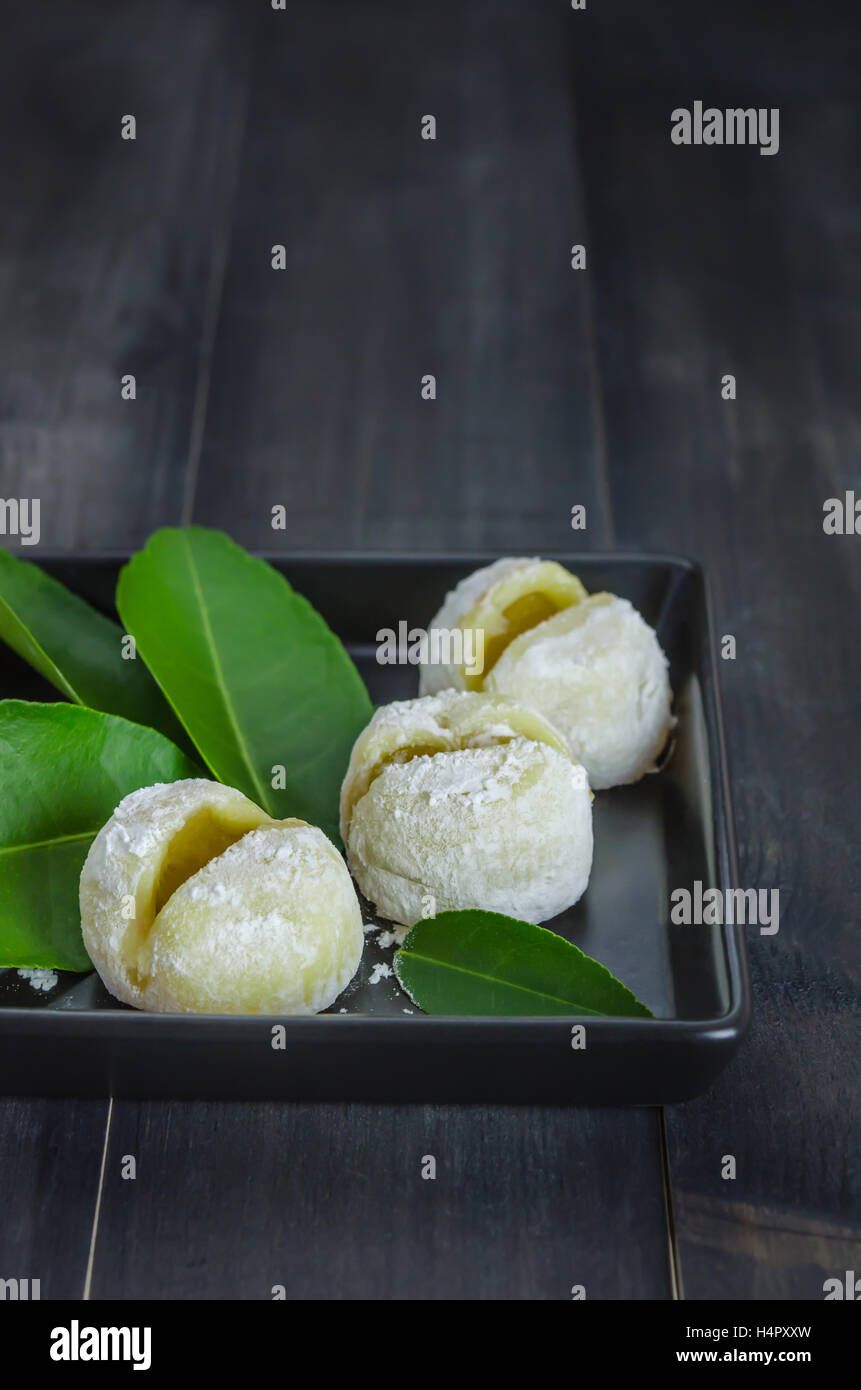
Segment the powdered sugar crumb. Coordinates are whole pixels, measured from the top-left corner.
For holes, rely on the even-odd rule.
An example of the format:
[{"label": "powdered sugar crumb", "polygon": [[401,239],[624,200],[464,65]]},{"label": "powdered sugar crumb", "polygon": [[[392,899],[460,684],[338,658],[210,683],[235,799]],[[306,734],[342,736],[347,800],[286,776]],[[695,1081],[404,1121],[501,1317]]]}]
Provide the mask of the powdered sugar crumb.
[{"label": "powdered sugar crumb", "polygon": [[[386,786],[394,797],[404,796],[409,799],[421,794],[426,798],[429,814],[433,815],[438,804],[447,813],[451,798],[458,797],[475,807],[492,802],[510,801],[515,788],[529,772],[559,760],[571,761],[550,745],[519,736],[504,744],[452,750],[443,757],[422,755],[405,764],[390,764],[382,774]],[[395,821],[401,817],[396,803],[392,810]]]},{"label": "powdered sugar crumb", "polygon": [[56,986],[58,978],[57,974],[54,970],[45,968],[22,968],[17,971],[18,976],[28,982],[35,991],[48,992]]}]

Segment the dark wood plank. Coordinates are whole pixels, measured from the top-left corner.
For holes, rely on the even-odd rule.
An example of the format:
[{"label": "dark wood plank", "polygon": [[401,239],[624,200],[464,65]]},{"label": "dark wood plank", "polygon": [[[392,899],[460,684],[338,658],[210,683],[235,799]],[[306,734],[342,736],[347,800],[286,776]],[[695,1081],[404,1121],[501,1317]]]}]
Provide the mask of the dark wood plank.
[{"label": "dark wood plank", "polygon": [[[648,1153],[637,1143],[631,1113],[537,1108],[365,1105],[119,1105],[115,1106],[93,1277],[93,1297],[270,1299],[274,1285],[282,1285],[289,1299],[570,1299],[573,1284],[584,1284],[587,1298],[668,1297],[669,1281],[655,1112],[639,1115],[653,1139]],[[121,1177],[122,1155],[137,1156],[137,1178],[132,1182]],[[436,1179],[422,1179],[422,1159],[436,1158]]]},{"label": "dark wood plank", "polygon": [[[212,251],[226,208],[243,97],[245,18],[231,0],[172,5],[169,0],[129,0],[118,6],[91,0],[72,6],[38,1],[5,15],[0,64],[0,120],[4,151],[0,188],[0,303],[4,329],[0,343],[0,474],[4,495],[41,500],[41,544],[44,549],[114,548],[138,545],[160,522],[180,519],[201,358],[207,352],[207,309],[214,293]],[[121,400],[121,377],[128,372],[137,376],[137,400]],[[121,119],[128,113],[137,117],[137,140],[121,139]]]},{"label": "dark wood plank", "polygon": [[[753,1033],[732,1067],[702,1100],[668,1113],[668,1135],[683,1287],[688,1298],[822,1298],[823,1279],[856,1267],[861,1232],[857,1151],[858,886],[858,792],[853,759],[861,668],[857,642],[849,634],[861,600],[861,539],[822,534],[822,502],[858,484],[857,463],[861,268],[857,142],[859,34],[835,5],[746,6],[644,8],[630,0],[608,0],[579,32],[573,51],[607,417],[612,500],[620,544],[690,552],[706,561],[714,586],[718,632],[736,634],[739,655],[722,672],[743,886],[780,888],[783,925],[775,938],[748,934],[756,1003]],[[669,140],[670,111],[697,98],[718,106],[781,107],[781,149],[773,158],[748,149],[676,148]],[[721,400],[721,375],[737,374],[738,401]],[[737,1157],[737,1180],[721,1179],[722,1155]]]},{"label": "dark wood plank", "polygon": [[0,1099],[0,1189],[4,1194],[4,1210],[0,1233],[0,1279],[39,1280],[41,1299],[81,1299],[85,1289],[92,1228],[96,1209],[108,1107],[108,1101]]},{"label": "dark wood plank", "polygon": [[[241,122],[246,18],[230,0],[173,5],[167,0],[127,0],[121,7],[90,0],[72,6],[38,1],[6,12],[0,56],[0,127],[4,152],[0,177],[0,494],[41,499],[41,549],[121,548],[138,544],[157,525],[181,516],[199,377],[211,335],[210,305],[219,288],[212,250],[227,214],[232,154]],[[7,1197],[0,1233],[0,1278],[39,1278],[43,1297],[81,1297],[84,1290],[108,1108],[105,1103],[0,1100],[0,1185]],[[129,112],[138,118],[137,142],[120,140],[120,119]],[[137,401],[120,401],[120,376],[137,374]]]},{"label": "dark wood plank", "polygon": [[[527,6],[519,0],[472,4],[375,1],[357,7],[330,0],[297,0],[285,13],[261,14],[251,103],[194,515],[201,522],[224,524],[244,543],[305,548],[464,548],[497,545],[518,551],[568,544],[599,546],[607,525],[581,273],[570,269],[570,246],[582,238],[581,217],[571,180],[564,40],[569,16],[557,5]],[[287,532],[266,530],[271,507],[281,502],[290,510]],[[574,535],[569,516],[575,502],[588,506],[589,529]],[[426,373],[437,376],[437,400],[421,400],[419,383]],[[287,248],[287,270],[272,270],[269,249],[279,243]],[[420,118],[436,116],[437,141],[420,138]]]}]

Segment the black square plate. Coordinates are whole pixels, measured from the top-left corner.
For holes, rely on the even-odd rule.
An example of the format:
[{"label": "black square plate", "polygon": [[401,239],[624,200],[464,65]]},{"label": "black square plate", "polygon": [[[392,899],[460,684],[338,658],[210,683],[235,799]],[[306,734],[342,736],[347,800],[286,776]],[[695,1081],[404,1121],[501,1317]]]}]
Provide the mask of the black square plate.
[{"label": "black square plate", "polygon": [[[743,1035],[750,1009],[743,931],[739,926],[676,926],[669,921],[670,892],[680,886],[736,887],[736,864],[706,587],[702,570],[687,560],[657,556],[552,556],[579,574],[589,591],[607,590],[628,598],[656,629],[670,662],[678,725],[675,752],[664,770],[631,787],[597,793],[595,804],[595,860],[590,885],[582,901],[548,925],[606,964],[652,1008],[655,1019],[591,1019],[586,1026],[586,1047],[572,1047],[572,1018],[447,1018],[422,1016],[398,987],[391,969],[392,948],[379,945],[377,931],[370,932],[357,979],[325,1015],[288,1019],[143,1014],[124,1007],[107,994],[96,975],[63,974],[48,992],[40,992],[13,970],[0,972],[0,1093],[182,1097],[583,1102],[603,1104],[661,1104],[687,1099],[703,1090],[728,1061]],[[411,627],[427,627],[446,593],[461,577],[496,557],[291,556],[267,557],[319,610],[350,649],[376,703],[417,695],[417,668],[377,664],[377,631],[406,620]],[[44,560],[45,569],[105,612],[113,613],[113,592],[122,557]],[[0,694],[49,700],[57,694],[4,647],[0,652]],[[273,1048],[273,1025],[280,1021],[287,1032]]]}]

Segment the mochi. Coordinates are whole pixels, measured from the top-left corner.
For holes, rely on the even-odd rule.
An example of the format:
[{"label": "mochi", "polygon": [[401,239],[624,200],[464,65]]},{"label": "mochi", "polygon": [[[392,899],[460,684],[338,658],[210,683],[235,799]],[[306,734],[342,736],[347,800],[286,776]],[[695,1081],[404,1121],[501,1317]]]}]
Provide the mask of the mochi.
[{"label": "mochi", "polygon": [[331,1005],[357,971],[363,943],[362,919],[357,897],[342,857],[321,830],[295,819],[274,820],[240,792],[202,778],[146,787],[125,797],[93,842],[81,873],[80,904],[83,942],[104,984],[117,998],[137,1008],[159,1012],[262,1014],[313,1014]]},{"label": "mochi", "polygon": [[341,793],[341,827],[351,869],[362,891],[383,917],[406,926],[445,909],[484,908],[536,923],[551,919],[580,898],[588,885],[593,850],[591,796],[586,772],[572,757],[563,739],[541,716],[507,698],[466,691],[450,690],[381,707],[355,744]]}]

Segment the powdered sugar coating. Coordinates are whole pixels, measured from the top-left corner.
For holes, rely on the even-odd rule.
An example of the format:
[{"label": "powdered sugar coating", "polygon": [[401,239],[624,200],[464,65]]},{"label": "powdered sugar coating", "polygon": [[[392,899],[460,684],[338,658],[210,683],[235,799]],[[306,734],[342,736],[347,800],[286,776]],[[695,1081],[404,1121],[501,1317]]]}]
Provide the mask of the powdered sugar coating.
[{"label": "powdered sugar coating", "polygon": [[[525,577],[530,567],[542,563],[535,557],[531,559],[503,558],[466,576],[446,596],[441,607],[430,624],[430,628],[451,629],[459,626],[479,601],[496,583],[522,569]],[[422,696],[432,694],[448,688],[465,689],[463,672],[458,666],[442,663],[436,665],[424,665],[420,672],[420,692]]]},{"label": "powdered sugar coating", "polygon": [[146,1007],[158,1010],[277,1014],[314,1014],[331,1005],[357,972],[364,938],[358,901],[343,860],[319,828],[271,825],[252,831],[203,868],[175,892],[161,912],[151,934],[150,979]]},{"label": "powdered sugar coating", "polygon": [[573,756],[586,767],[591,785],[597,789],[634,782],[653,768],[673,725],[667,660],[654,631],[627,600],[608,594],[597,594],[547,620],[515,639],[505,650],[486,680],[486,689],[527,703],[544,715],[565,738]]},{"label": "powdered sugar coating", "polygon": [[[556,602],[575,602],[577,595],[586,595],[579,580],[555,562],[543,560],[539,557],[523,558],[508,557],[500,559],[475,571],[463,579],[449,593],[429,626],[433,629],[483,627],[482,612],[488,617],[485,605],[494,601],[494,591],[507,593],[506,603],[533,592],[541,592],[546,582],[568,591],[565,598]],[[462,690],[467,688],[466,674],[461,666],[443,662],[433,665],[423,665],[420,672],[420,692],[423,696],[450,688]]]},{"label": "powdered sugar coating", "polygon": [[92,846],[87,863],[98,858],[101,880],[118,891],[126,884],[125,856],[144,863],[163,849],[185,824],[191,815],[207,807],[235,818],[247,817],[259,824],[270,818],[238,790],[207,779],[181,779],[172,783],[158,783],[132,792],[122,800]]},{"label": "powdered sugar coating", "polygon": [[[107,989],[134,1007],[164,1012],[309,1013],[327,1007],[355,974],[364,941],[358,902],[343,860],[321,831],[298,821],[275,821],[240,792],[201,778],[145,788],[124,798],[91,847],[81,875],[81,918],[85,945]],[[185,879],[160,907],[155,896],[182,836],[200,824],[215,825],[222,839],[208,859]]]},{"label": "powdered sugar coating", "polygon": [[[545,921],[578,900],[587,886],[592,860],[591,796],[584,773],[559,746],[516,735],[498,743],[483,742],[479,743],[384,764],[351,810],[347,858],[363,892],[392,921],[410,926],[427,912],[429,894],[433,911],[457,908],[485,908],[536,922]],[[487,700],[484,696],[459,695],[458,700]]]},{"label": "powdered sugar coating", "polygon": [[414,757],[415,752],[449,752],[465,747],[491,746],[518,737],[525,737],[566,751],[566,743],[541,715],[504,696],[447,689],[432,696],[393,702],[378,709],[355,743],[341,793],[341,835],[348,842],[352,810],[384,765]]}]

